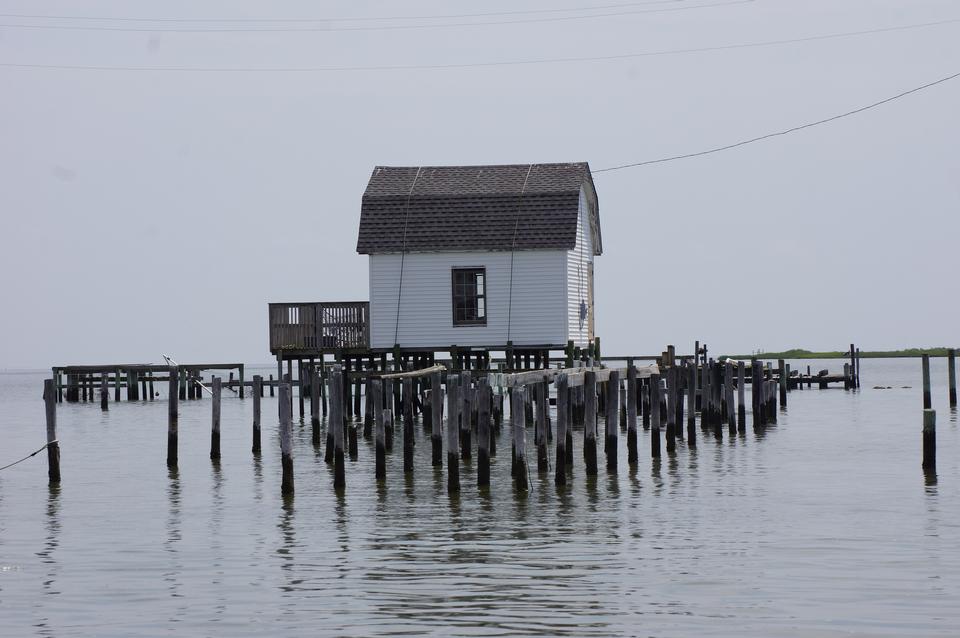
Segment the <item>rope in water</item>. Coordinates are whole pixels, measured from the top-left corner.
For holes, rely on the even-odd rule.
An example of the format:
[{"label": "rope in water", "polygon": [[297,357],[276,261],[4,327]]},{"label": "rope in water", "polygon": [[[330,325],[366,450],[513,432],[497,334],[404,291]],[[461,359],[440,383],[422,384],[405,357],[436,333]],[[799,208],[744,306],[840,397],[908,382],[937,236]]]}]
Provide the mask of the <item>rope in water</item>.
[{"label": "rope in water", "polygon": [[20,463],[38,454],[42,451],[48,448],[50,445],[58,443],[58,439],[53,441],[49,442],[37,450],[26,456],[14,462],[4,466],[0,467],[0,471],[7,469]]}]

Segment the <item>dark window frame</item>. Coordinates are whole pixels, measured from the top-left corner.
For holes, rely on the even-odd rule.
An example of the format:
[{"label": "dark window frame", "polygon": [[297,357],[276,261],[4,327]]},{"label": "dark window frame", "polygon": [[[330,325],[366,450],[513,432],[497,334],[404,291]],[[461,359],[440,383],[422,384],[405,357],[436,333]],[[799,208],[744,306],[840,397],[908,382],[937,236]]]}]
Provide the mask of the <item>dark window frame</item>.
[{"label": "dark window frame", "polygon": [[[488,296],[488,283],[485,267],[468,267],[464,268],[451,268],[451,287],[452,319],[454,327],[463,326],[487,326],[488,306],[487,302]],[[458,274],[465,277],[473,276],[473,294],[458,293]],[[475,314],[479,314],[479,300],[483,300],[483,317],[458,317],[458,308],[464,308],[471,306],[475,310]],[[476,275],[482,276],[482,286],[483,292],[477,294]],[[458,307],[458,300],[461,301]]]}]

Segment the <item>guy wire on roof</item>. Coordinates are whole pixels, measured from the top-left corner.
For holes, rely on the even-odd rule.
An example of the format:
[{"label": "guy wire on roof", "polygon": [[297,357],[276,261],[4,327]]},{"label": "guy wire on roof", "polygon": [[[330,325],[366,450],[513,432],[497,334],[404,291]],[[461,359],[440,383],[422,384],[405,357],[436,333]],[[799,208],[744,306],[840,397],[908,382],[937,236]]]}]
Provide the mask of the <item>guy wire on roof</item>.
[{"label": "guy wire on roof", "polygon": [[511,248],[510,261],[508,309],[507,342],[510,343],[511,333],[512,307],[512,297],[514,266],[514,256],[521,211],[522,199],[534,164],[530,164],[520,192],[518,196],[516,219]]},{"label": "guy wire on roof", "polygon": [[418,166],[414,179],[408,192],[405,207],[403,232],[402,234],[401,257],[398,290],[394,344],[398,345],[398,338],[399,322],[404,264],[407,230],[410,202],[412,194],[422,169],[422,166]]}]

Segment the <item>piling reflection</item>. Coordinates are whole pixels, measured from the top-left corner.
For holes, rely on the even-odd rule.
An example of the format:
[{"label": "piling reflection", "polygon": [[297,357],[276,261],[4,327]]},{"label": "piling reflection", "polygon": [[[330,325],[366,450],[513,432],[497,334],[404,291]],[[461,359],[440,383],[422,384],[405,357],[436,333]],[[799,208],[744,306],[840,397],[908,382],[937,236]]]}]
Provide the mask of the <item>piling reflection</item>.
[{"label": "piling reflection", "polygon": [[298,588],[302,581],[296,578],[296,566],[297,562],[296,549],[296,533],[294,523],[295,512],[294,501],[294,495],[282,495],[281,512],[277,526],[280,532],[281,545],[277,548],[276,553],[280,559],[280,568],[285,576],[285,582],[279,586],[282,592],[293,592]]},{"label": "piling reflection", "polygon": [[61,488],[59,484],[48,485],[48,494],[45,515],[45,536],[43,548],[36,554],[47,568],[46,577],[43,583],[43,590],[45,594],[55,595],[62,593],[55,587],[60,568],[55,556],[55,552],[59,546],[59,539],[61,530],[60,511],[60,505]]}]

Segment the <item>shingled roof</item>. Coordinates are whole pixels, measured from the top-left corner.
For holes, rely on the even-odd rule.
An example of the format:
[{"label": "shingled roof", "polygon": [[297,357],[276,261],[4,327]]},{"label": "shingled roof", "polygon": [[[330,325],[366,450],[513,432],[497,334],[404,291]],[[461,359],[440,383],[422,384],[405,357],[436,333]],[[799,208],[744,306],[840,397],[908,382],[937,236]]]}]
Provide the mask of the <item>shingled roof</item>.
[{"label": "shingled roof", "polygon": [[595,217],[595,253],[601,253],[597,199],[588,164],[584,162],[522,165],[407,167],[375,167],[362,199],[357,251],[362,254],[408,252],[430,252],[468,250],[488,250],[573,249],[575,245],[580,191],[583,186]]}]

